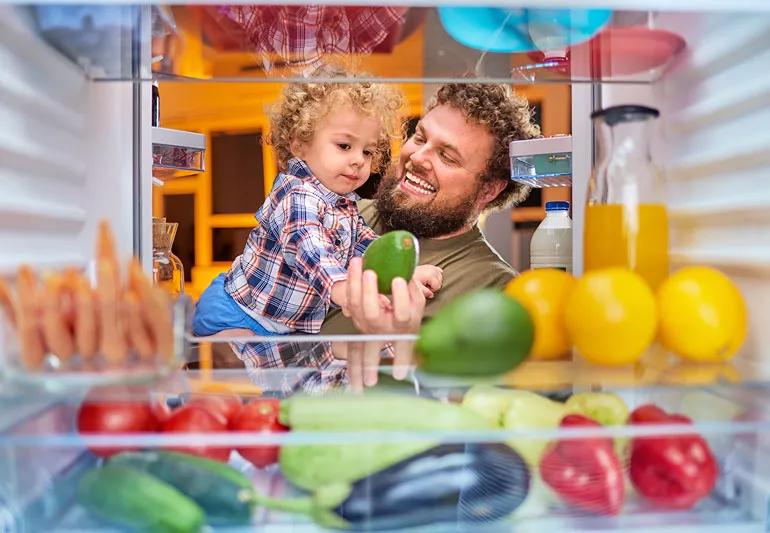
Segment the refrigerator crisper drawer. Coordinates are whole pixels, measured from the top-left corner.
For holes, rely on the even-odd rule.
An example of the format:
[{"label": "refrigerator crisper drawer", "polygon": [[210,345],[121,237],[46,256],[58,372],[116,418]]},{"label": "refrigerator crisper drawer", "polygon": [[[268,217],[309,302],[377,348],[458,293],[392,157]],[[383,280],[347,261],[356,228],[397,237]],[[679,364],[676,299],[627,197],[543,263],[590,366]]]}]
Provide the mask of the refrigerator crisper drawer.
[{"label": "refrigerator crisper drawer", "polygon": [[[767,506],[770,499],[770,413],[766,408],[770,391],[749,385],[604,387],[621,397],[630,410],[651,402],[668,412],[685,414],[695,425],[673,423],[562,428],[542,422],[563,407],[572,387],[540,391],[533,404],[528,393],[507,406],[505,418],[514,421],[508,428],[494,427],[478,409],[495,411],[494,401],[475,401],[476,407],[461,404],[468,390],[484,391],[478,386],[413,374],[403,383],[388,378],[389,368],[380,368],[381,384],[364,395],[349,392],[340,361],[329,363],[316,362],[304,368],[249,368],[249,382],[242,371],[189,372],[152,386],[151,402],[162,398],[172,407],[189,400],[189,390],[235,390],[252,399],[278,398],[295,428],[281,433],[237,432],[186,433],[78,434],[77,425],[83,395],[62,397],[18,394],[0,397],[0,407],[6,420],[17,412],[16,420],[0,427],[0,528],[4,531],[99,531],[120,529],[114,511],[102,516],[79,505],[78,489],[84,474],[104,468],[105,460],[88,450],[143,449],[145,454],[165,448],[229,449],[229,466],[247,476],[257,494],[283,500],[306,497],[312,487],[320,494],[344,481],[345,513],[356,530],[381,529],[399,531],[632,531],[648,531],[662,526],[667,531],[759,531],[767,527]],[[696,504],[677,509],[645,498],[630,475],[640,441],[671,449],[667,469],[699,479],[704,471],[692,470],[693,452],[676,444],[700,436],[710,449],[718,472],[713,486]],[[317,516],[257,506],[247,522],[213,526],[213,530],[310,531],[324,530]],[[257,469],[236,450],[280,446],[280,463]],[[556,466],[564,477],[575,471],[587,481],[583,492],[571,498],[553,487]],[[621,479],[598,473],[593,458],[596,448],[615,455]],[[137,388],[110,395],[112,403],[136,399]],[[607,516],[613,494],[622,496],[617,515]],[[669,486],[671,503],[688,491]],[[217,494],[223,493],[214,474],[206,483]],[[657,469],[656,478],[667,479],[666,469]],[[140,499],[143,487],[129,488]]]}]

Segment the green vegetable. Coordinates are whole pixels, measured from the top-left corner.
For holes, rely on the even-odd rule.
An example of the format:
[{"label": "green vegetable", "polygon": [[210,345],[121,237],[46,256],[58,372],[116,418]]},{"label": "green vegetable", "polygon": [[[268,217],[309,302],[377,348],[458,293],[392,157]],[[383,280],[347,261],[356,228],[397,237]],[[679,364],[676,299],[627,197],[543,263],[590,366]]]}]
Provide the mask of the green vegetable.
[{"label": "green vegetable", "polygon": [[250,480],[240,472],[221,462],[182,453],[162,451],[151,452],[125,452],[114,456],[109,460],[109,464],[135,468],[146,472],[171,485],[200,505],[206,514],[207,522],[213,525],[242,524],[250,522],[254,505],[244,500],[241,495],[253,492],[253,486]]},{"label": "green vegetable", "polygon": [[582,414],[596,421],[603,425],[621,425],[626,423],[629,415],[629,410],[623,399],[614,393],[606,392],[585,392],[583,393],[576,393],[569,398],[565,403],[572,412]]},{"label": "green vegetable", "polygon": [[[582,414],[604,425],[623,425],[627,422],[629,415],[628,407],[621,397],[613,393],[607,392],[585,392],[572,395],[566,402],[567,407],[573,412]],[[628,456],[630,439],[626,437],[619,437],[614,439],[614,446],[616,454],[624,461]]]},{"label": "green vegetable", "polygon": [[434,318],[422,327],[416,348],[421,356],[420,367],[426,372],[464,376],[485,376],[502,374],[518,366],[529,353],[534,337],[534,325],[529,313],[518,301],[496,290],[483,289],[460,296],[451,302],[437,313]]},{"label": "green vegetable", "polygon": [[[445,404],[430,399],[401,395],[370,394],[357,397],[334,395],[319,397],[295,396],[283,401],[281,407],[281,422],[296,431],[345,431],[472,430],[489,429],[491,425],[478,415],[457,405]],[[383,443],[369,442],[343,444],[331,443],[327,444],[285,445],[281,449],[279,462],[284,476],[297,486],[310,490],[335,483],[350,483],[436,445],[432,440],[410,440]]]},{"label": "green vegetable", "polygon": [[204,524],[204,514],[202,509],[193,501],[168,484],[150,475],[135,469],[121,466],[108,465],[101,468],[90,470],[83,475],[79,484],[77,496],[78,502],[91,513],[110,523],[152,533],[187,533],[200,531]]},{"label": "green vegetable", "polygon": [[363,256],[363,270],[371,269],[377,273],[378,291],[383,294],[390,295],[392,280],[399,277],[407,281],[411,280],[415,269],[419,261],[419,244],[415,236],[407,231],[399,230],[386,233],[370,244]]},{"label": "green vegetable", "polygon": [[477,413],[486,419],[496,427],[502,427],[504,415],[510,406],[513,397],[510,390],[488,385],[477,385],[470,388],[463,397],[462,406]]},{"label": "green vegetable", "polygon": [[[558,427],[563,417],[571,411],[565,404],[553,401],[541,395],[526,390],[504,389],[483,385],[472,387],[466,394],[463,401],[463,407],[477,412],[489,420],[497,420],[499,426],[509,429],[519,429],[523,431],[534,429],[549,429]],[[507,443],[518,451],[529,465],[537,466],[548,441],[544,439],[526,438],[518,438]]]}]

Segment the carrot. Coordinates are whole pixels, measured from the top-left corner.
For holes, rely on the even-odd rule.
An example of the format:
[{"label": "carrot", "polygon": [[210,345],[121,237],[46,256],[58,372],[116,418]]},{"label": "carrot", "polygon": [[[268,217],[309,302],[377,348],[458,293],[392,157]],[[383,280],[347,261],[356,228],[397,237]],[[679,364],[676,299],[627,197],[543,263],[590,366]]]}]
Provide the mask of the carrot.
[{"label": "carrot", "polygon": [[114,263],[117,263],[117,256],[115,240],[108,221],[106,220],[100,220],[98,228],[98,232],[96,244],[96,260],[108,260]]},{"label": "carrot", "polygon": [[0,279],[0,310],[5,313],[5,316],[13,328],[16,328],[17,320],[15,303],[10,288],[3,279]]},{"label": "carrot", "polygon": [[97,313],[95,296],[88,282],[83,278],[78,278],[75,287],[74,299],[75,307],[75,341],[78,353],[83,357],[87,359],[92,357],[96,353],[99,342],[99,326],[97,318]]},{"label": "carrot", "polygon": [[140,309],[145,323],[152,333],[157,353],[163,359],[171,359],[174,354],[174,347],[171,314],[171,304],[169,295],[161,289],[152,285],[149,279],[145,274],[138,262],[134,261],[129,265],[129,286],[135,291],[139,298]]},{"label": "carrot", "polygon": [[134,348],[144,362],[150,360],[156,351],[153,341],[144,321],[140,307],[140,301],[138,296],[133,290],[129,289],[124,294],[124,308],[127,338],[129,346]]},{"label": "carrot", "polygon": [[47,296],[48,302],[43,306],[42,323],[42,329],[45,341],[51,353],[58,356],[64,362],[72,356],[75,350],[74,340],[64,318],[62,303],[64,289],[62,276],[52,274],[46,278],[44,285],[45,289],[43,294]]},{"label": "carrot", "polygon": [[97,277],[96,298],[97,318],[101,328],[101,334],[99,350],[111,365],[120,364],[126,358],[127,350],[124,325],[122,320],[120,290],[118,279],[116,263],[105,257],[97,259]]},{"label": "carrot", "polygon": [[17,318],[22,360],[28,369],[38,369],[41,365],[45,355],[45,347],[39,325],[39,317],[42,294],[39,293],[37,280],[33,271],[28,265],[21,265],[18,271],[17,282],[17,291],[19,304]]}]

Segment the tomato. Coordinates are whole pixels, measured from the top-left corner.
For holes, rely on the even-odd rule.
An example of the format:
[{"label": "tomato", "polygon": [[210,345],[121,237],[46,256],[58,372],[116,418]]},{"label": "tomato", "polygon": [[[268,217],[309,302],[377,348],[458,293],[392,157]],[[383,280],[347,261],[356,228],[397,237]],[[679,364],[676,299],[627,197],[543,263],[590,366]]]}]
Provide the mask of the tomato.
[{"label": "tomato", "polygon": [[[162,432],[167,433],[212,433],[225,432],[228,428],[221,418],[211,413],[203,407],[196,405],[187,405],[173,411],[169,417],[162,424]],[[204,457],[224,462],[228,461],[231,450],[229,447],[214,447],[193,441],[194,446],[177,446],[167,447],[167,449]]]},{"label": "tomato", "polygon": [[[256,400],[246,404],[230,424],[230,429],[236,431],[263,433],[285,432],[289,429],[279,422],[279,401],[274,399],[267,399],[263,400]],[[274,463],[278,460],[279,446],[271,445],[240,447],[236,450],[246,459],[257,467],[264,467]]]},{"label": "tomato", "polygon": [[230,422],[240,410],[243,405],[239,396],[235,394],[200,394],[198,395],[192,395],[185,405],[195,405],[200,406],[212,414],[220,418],[226,425]]},{"label": "tomato", "polygon": [[[130,399],[106,398],[101,400],[95,395],[89,395],[79,409],[77,421],[78,432],[85,434],[113,434],[143,432],[152,432],[157,430],[158,422],[149,401],[145,402],[138,399]],[[88,448],[95,454],[102,457],[108,457],[121,451],[138,449],[134,447],[97,447],[93,446]]]}]

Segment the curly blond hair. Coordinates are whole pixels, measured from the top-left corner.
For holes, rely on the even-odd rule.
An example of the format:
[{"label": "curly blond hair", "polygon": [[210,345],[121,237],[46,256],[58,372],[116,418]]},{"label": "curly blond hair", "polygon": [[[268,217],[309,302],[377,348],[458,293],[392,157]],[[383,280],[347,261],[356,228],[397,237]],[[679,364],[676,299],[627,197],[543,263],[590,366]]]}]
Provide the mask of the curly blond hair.
[{"label": "curly blond hair", "polygon": [[442,86],[429,105],[428,110],[440,105],[450,105],[460,110],[469,120],[485,127],[493,135],[495,142],[492,154],[481,177],[482,181],[501,180],[506,181],[506,187],[486,207],[486,211],[498,209],[517,204],[527,198],[530,187],[512,181],[510,177],[509,145],[511,141],[535,138],[540,136],[539,127],[532,123],[532,113],[527,100],[515,94],[509,86],[504,85],[455,83]]},{"label": "curly blond hair", "polygon": [[[318,68],[307,82],[287,84],[282,93],[281,100],[270,110],[270,141],[276,152],[279,169],[284,170],[287,166],[288,160],[293,157],[291,145],[294,140],[303,143],[310,142],[320,121],[340,105],[352,105],[355,110],[378,120],[380,124],[380,132],[372,163],[372,173],[379,172],[386,168],[389,162],[390,141],[400,137],[400,121],[398,112],[403,103],[403,97],[397,89],[382,84],[360,81],[326,81],[330,79],[361,77],[361,75],[354,75],[338,67],[324,67]],[[324,78],[314,82],[313,78]]]}]

